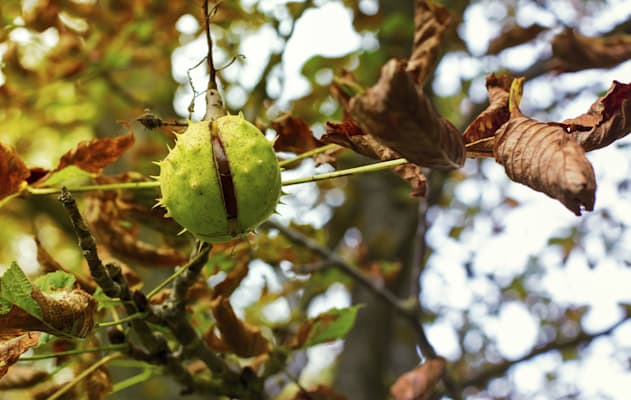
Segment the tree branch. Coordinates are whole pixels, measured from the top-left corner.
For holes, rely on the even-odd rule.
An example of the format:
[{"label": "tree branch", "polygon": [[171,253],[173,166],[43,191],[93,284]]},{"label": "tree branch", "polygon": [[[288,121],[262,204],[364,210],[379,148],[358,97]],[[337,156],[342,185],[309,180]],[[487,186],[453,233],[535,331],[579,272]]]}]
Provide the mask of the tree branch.
[{"label": "tree branch", "polygon": [[[419,315],[420,307],[417,302],[415,308],[410,308],[402,303],[393,293],[386,288],[377,285],[357,268],[329,249],[322,246],[310,238],[295,230],[269,220],[262,225],[267,229],[276,229],[291,241],[308,249],[321,256],[330,266],[338,268],[341,272],[345,274],[367,289],[390,307],[400,316],[410,323],[413,327],[417,335],[417,341],[424,356],[428,358],[436,358],[437,354],[427,337]],[[453,399],[461,399],[460,391],[458,385],[450,375],[446,371],[443,376],[443,382],[448,393]],[[322,264],[323,268],[327,264]]]},{"label": "tree branch", "polygon": [[606,329],[592,334],[582,332],[574,338],[563,340],[554,341],[538,347],[533,348],[531,352],[515,360],[507,360],[493,365],[483,370],[474,376],[464,380],[460,383],[462,387],[473,386],[477,387],[486,386],[491,379],[504,375],[510,368],[518,364],[532,359],[540,355],[547,353],[551,351],[575,348],[583,344],[587,344],[597,338],[609,335],[625,322],[631,320],[631,314],[625,317]]}]

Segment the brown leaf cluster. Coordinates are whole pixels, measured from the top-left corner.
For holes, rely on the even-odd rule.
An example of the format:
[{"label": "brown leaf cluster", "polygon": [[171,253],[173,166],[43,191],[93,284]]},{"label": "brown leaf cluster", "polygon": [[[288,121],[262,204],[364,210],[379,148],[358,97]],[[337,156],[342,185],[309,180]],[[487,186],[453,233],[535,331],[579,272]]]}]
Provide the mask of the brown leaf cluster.
[{"label": "brown leaf cluster", "polygon": [[576,32],[570,28],[566,28],[565,30],[555,36],[552,41],[552,48],[553,54],[552,67],[559,72],[571,72],[594,68],[610,68],[630,59],[631,59],[631,35],[623,33],[616,34],[600,37],[588,37]]},{"label": "brown leaf cluster", "polygon": [[[187,257],[180,253],[175,247],[168,244],[157,246],[138,239],[139,224],[135,221],[141,221],[145,224],[152,224],[163,230],[172,229],[168,233],[174,236],[180,228],[176,227],[172,222],[164,219],[164,210],[142,202],[137,199],[126,197],[124,193],[113,191],[101,191],[92,193],[87,199],[85,217],[100,244],[108,248],[113,254],[140,262],[146,265],[165,267],[173,267],[187,262]],[[133,175],[126,174],[114,177],[99,177],[96,182],[103,183],[127,182],[138,180]]]},{"label": "brown leaf cluster", "polygon": [[519,182],[558,200],[578,216],[582,209],[592,210],[594,206],[596,183],[593,169],[584,152],[604,147],[625,136],[631,131],[631,85],[614,81],[606,95],[596,100],[586,114],[559,122],[540,122],[522,115],[518,107],[518,97],[513,98],[515,106],[512,113],[508,110],[511,85],[522,85],[511,77],[498,77],[492,74],[487,77],[487,87],[490,105],[467,127],[463,135],[469,155],[487,157],[493,155],[500,164],[504,165],[507,175],[514,181]]},{"label": "brown leaf cluster", "polygon": [[211,310],[216,321],[216,327],[222,337],[217,337],[212,329],[206,335],[206,341],[212,348],[218,351],[224,351],[233,353],[241,357],[252,357],[268,353],[271,349],[268,341],[261,333],[260,329],[249,325],[237,317],[227,297],[219,297],[211,303]]},{"label": "brown leaf cluster", "polygon": [[[40,335],[38,332],[16,333],[7,332],[3,329],[0,329],[0,378],[2,378],[7,372],[10,366],[18,360],[21,354],[38,345]],[[5,379],[2,379],[2,384],[5,385]]]},{"label": "brown leaf cluster", "polygon": [[442,376],[447,361],[441,357],[436,358],[429,359],[419,366],[399,377],[395,383],[391,386],[390,393],[394,400],[426,400],[430,397],[434,388]]}]

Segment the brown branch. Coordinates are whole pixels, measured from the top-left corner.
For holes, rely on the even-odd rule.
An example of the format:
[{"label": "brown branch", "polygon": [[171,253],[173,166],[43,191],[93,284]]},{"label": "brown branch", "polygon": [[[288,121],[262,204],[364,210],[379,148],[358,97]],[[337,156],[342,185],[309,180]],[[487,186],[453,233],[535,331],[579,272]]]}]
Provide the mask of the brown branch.
[{"label": "brown branch", "polygon": [[[417,302],[414,308],[405,305],[390,291],[386,288],[378,285],[365,275],[356,267],[329,249],[322,246],[310,238],[295,230],[269,220],[262,225],[267,229],[276,229],[291,241],[308,249],[322,257],[330,266],[338,268],[341,272],[350,277],[373,294],[396,312],[401,317],[412,325],[417,335],[417,342],[424,356],[428,358],[436,358],[438,355],[426,336],[425,330],[420,318],[420,307]],[[452,398],[457,400],[462,398],[458,385],[446,371],[443,376],[443,382],[448,393]],[[322,268],[326,265],[322,263]]]},{"label": "brown branch", "polygon": [[538,347],[533,348],[531,352],[515,360],[507,360],[493,365],[483,370],[474,376],[464,380],[460,383],[462,387],[473,386],[477,387],[484,386],[492,379],[503,375],[512,367],[518,364],[532,359],[540,355],[556,350],[558,351],[575,348],[583,344],[587,344],[597,338],[609,335],[625,322],[631,320],[631,315],[628,315],[611,326],[604,330],[591,334],[582,332],[573,338],[564,340],[554,341]]}]

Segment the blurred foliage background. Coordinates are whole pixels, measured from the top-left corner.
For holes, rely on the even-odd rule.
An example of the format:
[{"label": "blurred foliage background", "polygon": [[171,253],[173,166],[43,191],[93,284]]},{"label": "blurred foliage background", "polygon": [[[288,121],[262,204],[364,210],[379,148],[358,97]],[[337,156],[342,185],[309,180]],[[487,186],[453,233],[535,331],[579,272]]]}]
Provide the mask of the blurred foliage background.
[{"label": "blurred foliage background", "polygon": [[[388,171],[290,188],[276,220],[296,227],[354,262],[402,299],[420,297],[428,336],[470,398],[624,398],[631,364],[631,308],[631,271],[630,141],[626,139],[590,155],[600,183],[596,211],[579,219],[548,198],[508,182],[501,167],[492,160],[468,160],[464,168],[450,172],[428,171],[429,193],[425,199],[410,199],[407,184]],[[186,72],[206,55],[199,2],[156,0],[3,0],[0,4],[0,142],[13,146],[29,166],[54,167],[60,156],[82,140],[119,135],[125,131],[118,121],[131,121],[137,142],[125,157],[106,171],[109,175],[133,171],[156,176],[154,161],[166,156],[169,132],[148,131],[134,121],[147,107],[166,120],[186,119],[193,92]],[[213,19],[217,66],[237,61],[221,72],[221,84],[228,107],[264,127],[286,111],[308,123],[316,135],[323,134],[325,121],[341,121],[343,112],[330,93],[332,79],[348,70],[363,87],[373,85],[384,62],[393,57],[408,58],[413,36],[413,0],[323,0],[303,1],[223,1]],[[624,1],[464,1],[442,1],[453,17],[453,26],[443,42],[441,60],[425,89],[440,112],[462,130],[486,106],[485,74],[502,71],[527,77],[523,110],[544,121],[578,115],[615,80],[631,81],[630,62],[612,68],[565,72],[553,71],[545,64],[552,58],[551,39],[565,25],[589,35],[631,34],[631,11]],[[231,299],[248,321],[274,330],[335,305],[365,304],[346,342],[319,346],[296,356],[292,370],[305,387],[329,383],[352,399],[385,399],[390,383],[419,362],[413,331],[377,299],[331,269],[296,278],[294,267],[315,262],[309,253],[288,243],[274,232],[261,232],[253,241],[248,275]],[[63,265],[81,272],[82,259],[66,217],[54,196],[14,200],[1,209],[0,269],[16,259],[30,274],[38,274],[34,237]],[[111,397],[126,398],[134,393],[157,398],[173,398],[178,391],[176,383],[154,379],[149,383]],[[137,256],[125,258],[150,288],[170,273]],[[326,32],[351,31],[358,41],[348,53],[318,52],[320,40],[335,50],[336,41]],[[348,27],[330,26],[324,17],[308,31],[300,27],[320,11],[345,14]],[[523,28],[539,25],[537,34],[502,43],[499,39],[517,26]],[[286,176],[306,175],[331,169],[306,160]],[[337,159],[337,169],[363,164],[368,160],[346,153]],[[136,232],[146,242],[164,245],[148,226]],[[207,76],[202,67],[191,71],[192,84],[201,89]],[[293,58],[288,47],[300,47],[308,59]],[[128,374],[127,369],[113,368],[114,381]],[[187,252],[190,241],[168,244]],[[202,96],[198,100],[192,118],[200,118]],[[300,67],[301,79],[288,66]],[[145,193],[147,204],[158,195]]]}]

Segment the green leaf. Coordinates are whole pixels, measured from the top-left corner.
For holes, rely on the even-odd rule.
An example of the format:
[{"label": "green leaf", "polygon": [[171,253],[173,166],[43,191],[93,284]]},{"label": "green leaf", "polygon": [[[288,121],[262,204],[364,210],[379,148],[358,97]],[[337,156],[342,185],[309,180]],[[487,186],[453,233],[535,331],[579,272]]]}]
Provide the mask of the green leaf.
[{"label": "green leaf", "polygon": [[101,311],[102,309],[106,309],[114,307],[121,305],[121,301],[117,299],[114,299],[106,295],[100,287],[99,286],[91,296],[97,301],[98,306],[97,307],[97,311]]},{"label": "green leaf", "polygon": [[41,291],[49,293],[53,291],[60,290],[73,290],[76,278],[72,275],[63,271],[55,271],[44,275],[39,277],[33,282]]},{"label": "green leaf", "polygon": [[9,302],[1,298],[0,299],[0,315],[4,315],[8,314],[12,307],[12,304]]},{"label": "green leaf", "polygon": [[[41,308],[32,296],[33,291],[33,287],[24,273],[15,261],[14,261],[4,274],[0,279],[0,298],[22,309],[29,314],[39,319],[43,317]],[[4,310],[4,305],[1,310]]]},{"label": "green leaf", "polygon": [[73,165],[69,165],[53,173],[46,179],[37,183],[37,186],[55,187],[68,186],[78,186],[86,182],[90,178],[94,177],[96,175]]},{"label": "green leaf", "polygon": [[357,312],[363,305],[356,305],[348,308],[340,309],[335,308],[319,315],[315,318],[306,322],[312,324],[308,335],[303,347],[307,347],[326,342],[341,339],[348,333],[354,324]]}]

